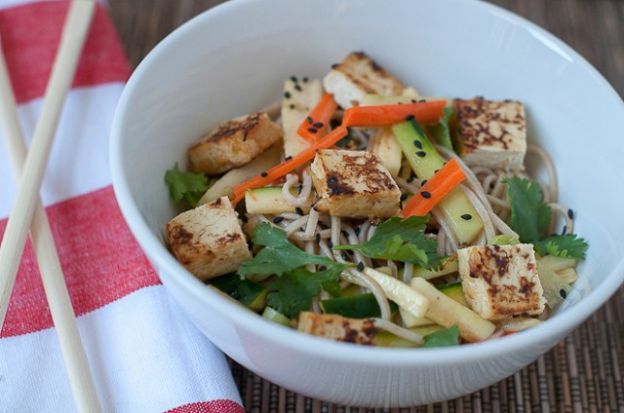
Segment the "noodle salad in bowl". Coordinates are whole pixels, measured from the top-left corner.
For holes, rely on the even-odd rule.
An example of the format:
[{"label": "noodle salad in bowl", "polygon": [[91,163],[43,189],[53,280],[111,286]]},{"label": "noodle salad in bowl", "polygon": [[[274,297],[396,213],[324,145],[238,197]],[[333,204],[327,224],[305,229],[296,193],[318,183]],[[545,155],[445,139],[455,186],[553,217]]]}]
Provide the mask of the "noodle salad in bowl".
[{"label": "noodle salad in bowl", "polygon": [[[188,149],[189,171],[182,171],[176,164],[164,174],[172,198],[184,211],[167,222],[164,236],[171,252],[192,274],[263,317],[308,334],[351,343],[390,347],[442,347],[482,341],[522,331],[540,323],[563,303],[577,278],[576,264],[585,259],[588,243],[574,233],[574,211],[558,202],[557,173],[547,152],[527,142],[526,113],[522,103],[514,100],[463,99],[421,96],[413,86],[405,85],[364,52],[353,52],[331,67],[321,80],[298,73],[285,80],[281,103],[219,123]],[[546,183],[529,175],[524,164],[532,156],[548,171]]]}]

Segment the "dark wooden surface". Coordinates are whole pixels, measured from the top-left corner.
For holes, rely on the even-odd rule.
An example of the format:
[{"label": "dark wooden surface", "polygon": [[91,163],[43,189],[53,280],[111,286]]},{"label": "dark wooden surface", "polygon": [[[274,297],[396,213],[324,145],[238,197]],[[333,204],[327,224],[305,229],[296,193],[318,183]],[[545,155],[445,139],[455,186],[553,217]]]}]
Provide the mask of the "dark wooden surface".
[{"label": "dark wooden surface", "polygon": [[[564,341],[536,362],[509,378],[473,394],[435,405],[391,410],[393,412],[529,412],[533,411],[568,412],[624,412],[624,287],[606,305]],[[589,60],[611,83],[620,94],[624,96],[624,0],[496,0],[492,2],[526,17],[564,40]],[[202,11],[218,4],[223,0],[109,0],[110,10],[132,65],[137,65],[155,44],[182,23]],[[254,412],[363,412],[368,410],[347,408],[305,398],[265,381],[233,362],[233,375],[247,410]]]},{"label": "dark wooden surface", "polygon": [[[529,19],[548,30],[565,41],[587,58],[613,85],[620,95],[624,95],[624,0],[495,0],[491,2],[511,10]],[[135,65],[165,36],[185,21],[201,12],[222,2],[224,0],[109,0],[110,10],[121,37],[131,63]]]}]

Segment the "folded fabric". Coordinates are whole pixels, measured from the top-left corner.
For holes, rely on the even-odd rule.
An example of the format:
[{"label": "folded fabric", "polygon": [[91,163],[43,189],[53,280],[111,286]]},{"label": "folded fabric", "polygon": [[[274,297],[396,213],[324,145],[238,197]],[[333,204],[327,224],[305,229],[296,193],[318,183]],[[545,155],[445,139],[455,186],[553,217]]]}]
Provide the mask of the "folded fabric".
[{"label": "folded fabric", "polygon": [[[98,5],[72,88],[67,98],[41,192],[55,239],[82,337],[104,412],[243,412],[239,396],[224,356],[185,318],[168,296],[157,276],[130,233],[117,206],[111,186],[108,165],[108,141],[114,109],[130,70],[114,28],[104,8]],[[23,257],[4,326],[0,334],[0,412],[75,412],[73,400],[32,247],[28,241]],[[0,34],[25,135],[30,140],[39,113],[69,3],[65,1],[43,2],[0,0]],[[0,231],[2,235],[15,195],[15,188],[3,137],[0,133],[0,218]]]}]

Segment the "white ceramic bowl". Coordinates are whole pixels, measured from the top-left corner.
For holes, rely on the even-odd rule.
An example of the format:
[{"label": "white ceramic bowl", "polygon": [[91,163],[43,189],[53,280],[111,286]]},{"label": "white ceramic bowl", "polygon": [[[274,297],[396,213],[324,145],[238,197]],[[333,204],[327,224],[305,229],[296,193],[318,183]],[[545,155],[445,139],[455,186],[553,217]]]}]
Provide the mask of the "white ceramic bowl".
[{"label": "white ceramic bowl", "polygon": [[[559,40],[526,20],[489,4],[465,0],[395,0],[391,2],[331,0],[277,1],[244,0],[227,3],[196,17],[172,33],[151,52],[132,75],[120,101],[113,128],[111,162],[116,195],[129,226],[180,307],[217,346],[242,365],[277,384],[313,397],[347,404],[373,406],[407,406],[456,397],[494,383],[535,360],[591,314],[618,288],[624,276],[623,193],[619,179],[624,155],[624,105],[612,88],[585,60]],[[429,95],[502,98],[518,98],[528,106],[529,135],[551,153],[559,171],[561,203],[574,207],[578,218],[575,230],[589,240],[591,246],[569,306],[538,327],[506,338],[449,349],[381,349],[333,342],[298,333],[267,321],[210,290],[178,264],[163,245],[162,227],[176,213],[163,182],[163,173],[177,161],[184,165],[186,148],[217,121],[261,108],[280,97],[282,81],[291,74],[321,77],[332,64],[352,50],[364,50],[404,82]]]}]

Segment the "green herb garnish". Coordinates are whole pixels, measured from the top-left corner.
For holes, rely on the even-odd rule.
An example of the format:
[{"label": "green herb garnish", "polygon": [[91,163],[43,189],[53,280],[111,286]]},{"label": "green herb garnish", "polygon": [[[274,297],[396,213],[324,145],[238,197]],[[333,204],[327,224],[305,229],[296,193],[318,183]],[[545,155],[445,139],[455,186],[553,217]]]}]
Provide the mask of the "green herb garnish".
[{"label": "green herb garnish", "polygon": [[264,297],[266,297],[267,290],[265,287],[258,283],[243,279],[237,274],[233,273],[216,278],[210,284],[247,306],[252,308],[254,310],[261,310],[264,306]]},{"label": "green herb garnish", "polygon": [[180,202],[184,199],[191,207],[195,207],[204,193],[205,193],[209,186],[207,177],[201,173],[183,172],[179,169],[177,162],[173,168],[166,171],[164,179],[168,186],[171,198],[176,202]]},{"label": "green herb garnish", "polygon": [[507,185],[507,198],[511,208],[511,219],[510,223],[511,227],[519,236],[520,242],[531,243],[539,241],[544,235],[550,225],[551,217],[551,209],[543,200],[543,195],[540,186],[535,182],[525,179],[514,177],[509,178],[504,181]]},{"label": "green herb garnish", "polygon": [[286,232],[267,223],[260,223],[255,230],[252,240],[255,245],[265,246],[252,260],[242,263],[237,272],[243,277],[250,274],[274,274],[280,276],[287,272],[291,271],[309,264],[315,264],[324,266],[328,269],[335,267],[343,269],[347,267],[337,263],[328,258],[306,253],[288,241]]},{"label": "green herb garnish", "polygon": [[535,249],[541,256],[548,255],[584,260],[588,246],[587,242],[583,239],[574,234],[568,234],[566,235],[556,235],[550,236],[540,241],[534,243]]},{"label": "green herb garnish", "polygon": [[340,287],[338,283],[340,274],[347,266],[340,264],[335,264],[324,271],[315,272],[311,272],[301,268],[285,273],[280,277],[275,278],[269,285],[269,293],[267,299],[268,305],[286,316],[290,318],[296,318],[301,311],[309,310],[311,306],[313,298],[319,294],[322,288],[334,295],[340,294]]},{"label": "green herb garnish", "polygon": [[405,219],[393,217],[380,224],[377,230],[371,239],[361,244],[353,245],[341,245],[333,247],[338,250],[355,250],[366,256],[377,259],[388,259],[403,262],[407,262],[429,268],[435,268],[440,266],[443,258],[437,255],[437,243],[435,239],[425,237],[424,231],[429,217],[413,216]]}]

